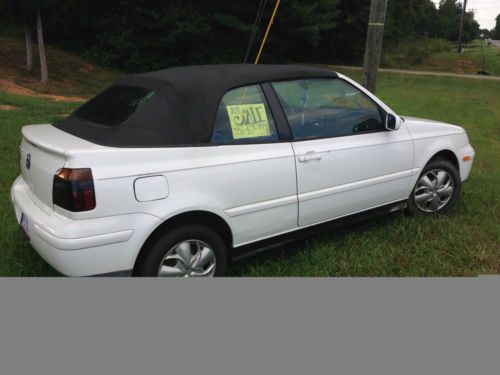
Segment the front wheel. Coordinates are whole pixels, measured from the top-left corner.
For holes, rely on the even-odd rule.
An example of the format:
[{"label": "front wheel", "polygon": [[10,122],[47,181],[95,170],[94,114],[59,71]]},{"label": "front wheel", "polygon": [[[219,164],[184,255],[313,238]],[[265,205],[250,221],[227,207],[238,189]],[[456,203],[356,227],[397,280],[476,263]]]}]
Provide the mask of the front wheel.
[{"label": "front wheel", "polygon": [[188,225],[175,228],[158,238],[155,242],[151,244],[142,263],[138,268],[137,273],[138,276],[161,277],[206,277],[223,276],[225,272],[227,264],[227,252],[224,240],[215,231],[208,227],[196,225]]},{"label": "front wheel", "polygon": [[461,188],[461,182],[459,173],[455,165],[447,160],[438,158],[430,161],[424,168],[408,200],[408,208],[411,213],[421,215],[434,215],[447,213],[455,204],[458,198]]}]

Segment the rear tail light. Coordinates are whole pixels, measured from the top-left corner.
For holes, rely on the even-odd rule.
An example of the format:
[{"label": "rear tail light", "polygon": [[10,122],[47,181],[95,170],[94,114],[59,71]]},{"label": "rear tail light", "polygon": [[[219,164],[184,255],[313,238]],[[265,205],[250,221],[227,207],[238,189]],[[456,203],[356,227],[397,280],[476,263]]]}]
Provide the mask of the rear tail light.
[{"label": "rear tail light", "polygon": [[63,168],[58,170],[53,181],[53,203],[67,210],[75,212],[88,211],[94,209],[96,205],[94,185],[91,169],[86,168],[82,169],[75,169]]}]

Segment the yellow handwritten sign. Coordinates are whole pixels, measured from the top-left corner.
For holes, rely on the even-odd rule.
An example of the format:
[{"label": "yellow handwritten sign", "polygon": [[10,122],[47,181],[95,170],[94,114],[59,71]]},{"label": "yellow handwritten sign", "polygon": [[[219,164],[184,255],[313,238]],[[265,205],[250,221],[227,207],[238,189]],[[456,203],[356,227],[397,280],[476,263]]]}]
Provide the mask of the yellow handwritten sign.
[{"label": "yellow handwritten sign", "polygon": [[256,104],[238,105],[232,105],[226,106],[234,139],[238,139],[262,137],[271,135],[271,132],[266,112],[264,103],[254,103]]}]

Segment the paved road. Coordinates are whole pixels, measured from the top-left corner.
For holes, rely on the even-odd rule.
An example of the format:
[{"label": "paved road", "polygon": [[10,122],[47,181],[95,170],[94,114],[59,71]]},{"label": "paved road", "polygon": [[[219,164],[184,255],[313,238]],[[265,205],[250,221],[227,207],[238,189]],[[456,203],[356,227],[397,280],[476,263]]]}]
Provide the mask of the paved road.
[{"label": "paved road", "polygon": [[491,40],[491,43],[496,46],[499,47],[500,47],[500,40]]},{"label": "paved road", "polygon": [[[416,75],[422,75],[442,77],[468,78],[474,79],[485,80],[491,80],[500,81],[500,76],[489,76],[468,74],[448,73],[443,72],[421,71],[405,70],[393,69],[389,69],[381,68],[378,72],[385,72],[405,74]],[[335,71],[335,68],[349,69],[354,70],[362,70],[362,67],[345,66],[341,66],[333,65],[329,67],[332,67]]]}]

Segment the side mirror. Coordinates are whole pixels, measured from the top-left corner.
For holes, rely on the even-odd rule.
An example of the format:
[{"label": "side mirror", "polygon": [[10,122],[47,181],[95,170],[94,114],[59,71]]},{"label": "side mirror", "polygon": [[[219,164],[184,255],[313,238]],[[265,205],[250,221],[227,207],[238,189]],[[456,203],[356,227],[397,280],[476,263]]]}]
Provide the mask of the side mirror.
[{"label": "side mirror", "polygon": [[394,115],[390,113],[388,113],[386,117],[385,124],[385,128],[388,130],[394,131],[399,129],[401,125],[401,119]]}]

